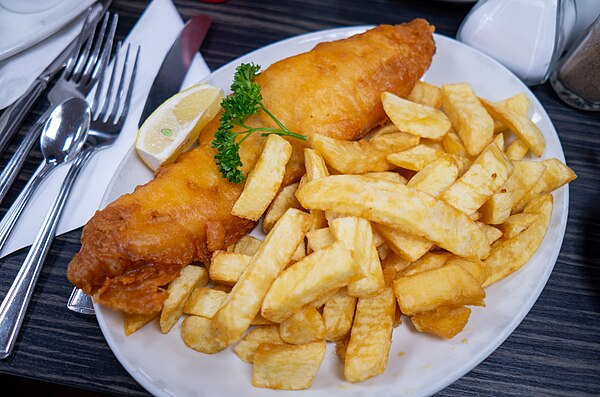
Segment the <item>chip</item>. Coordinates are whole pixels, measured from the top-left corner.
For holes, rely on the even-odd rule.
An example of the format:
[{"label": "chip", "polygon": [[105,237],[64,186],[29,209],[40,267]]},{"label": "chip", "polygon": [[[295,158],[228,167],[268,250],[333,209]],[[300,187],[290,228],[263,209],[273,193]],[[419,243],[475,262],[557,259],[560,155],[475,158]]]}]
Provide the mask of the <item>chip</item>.
[{"label": "chip", "polygon": [[199,316],[208,318],[212,318],[221,306],[227,296],[226,292],[205,287],[199,287],[194,290],[183,308],[183,314]]},{"label": "chip", "polygon": [[496,225],[503,223],[510,215],[514,202],[514,196],[512,192],[505,192],[503,193],[497,193],[491,196],[491,198],[487,200],[479,210],[481,216],[480,220],[485,223]]},{"label": "chip", "polygon": [[280,217],[290,208],[301,209],[301,207],[296,198],[295,193],[298,187],[299,183],[293,183],[282,188],[275,197],[268,208],[263,218],[263,232],[268,233]]},{"label": "chip", "polygon": [[156,318],[157,318],[160,312],[145,314],[129,313],[123,313],[124,325],[124,332],[125,336],[129,336]]},{"label": "chip", "polygon": [[440,88],[431,84],[421,81],[417,81],[413,89],[407,98],[409,100],[413,102],[425,105],[437,109],[441,108],[442,103],[442,96]]},{"label": "chip", "polygon": [[315,341],[324,340],[326,329],[322,316],[317,309],[309,305],[305,306],[282,322],[281,321],[279,331],[282,340],[287,343],[294,344],[302,344]]},{"label": "chip", "polygon": [[399,167],[415,171],[420,171],[426,166],[444,155],[443,151],[429,144],[423,143],[406,150],[388,155],[387,160],[391,163]]},{"label": "chip", "polygon": [[470,316],[471,310],[465,307],[457,307],[453,308],[441,307],[431,311],[418,313],[410,318],[417,331],[430,333],[439,336],[443,338],[450,339],[454,337],[463,330],[467,323]]},{"label": "chip", "polygon": [[521,160],[527,155],[529,150],[528,146],[519,138],[515,138],[508,146],[505,151],[505,152],[510,161]]},{"label": "chip", "polygon": [[214,354],[225,349],[227,345],[219,341],[216,337],[212,321],[208,318],[197,316],[189,316],[184,319],[182,325],[182,340],[187,346],[197,351],[208,354]]},{"label": "chip", "polygon": [[357,299],[356,297],[349,295],[346,289],[342,288],[335,295],[328,299],[323,308],[323,320],[325,324],[325,339],[328,341],[338,341],[348,335],[352,325]]},{"label": "chip", "polygon": [[234,252],[218,251],[214,251],[212,257],[209,269],[209,273],[211,280],[230,285],[232,285],[236,283],[241,275],[248,265],[252,257],[251,255],[238,254]]},{"label": "chip", "polygon": [[248,332],[233,348],[233,351],[239,358],[248,363],[253,363],[254,355],[259,346],[264,343],[277,344],[282,344],[284,343],[279,334],[279,325],[268,325],[266,326],[262,326],[256,327]]}]

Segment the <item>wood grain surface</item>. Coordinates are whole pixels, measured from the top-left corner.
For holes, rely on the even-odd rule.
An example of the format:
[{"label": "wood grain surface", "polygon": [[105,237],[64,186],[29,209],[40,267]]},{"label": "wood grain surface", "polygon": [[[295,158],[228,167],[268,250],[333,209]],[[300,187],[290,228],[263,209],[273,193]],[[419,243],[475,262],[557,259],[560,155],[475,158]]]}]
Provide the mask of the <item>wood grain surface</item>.
[{"label": "wood grain surface", "polygon": [[[562,249],[550,279],[534,307],[510,337],[488,358],[458,381],[439,392],[438,396],[583,396],[600,395],[600,277],[600,199],[600,114],[578,111],[567,106],[556,95],[548,83],[531,89],[547,111],[559,134],[568,163],[579,177],[570,187],[570,213]],[[59,237],[55,240],[40,277],[13,355],[0,363],[0,388],[15,386],[15,395],[52,395],[69,396],[114,395],[144,396],[148,393],[131,378],[119,363],[107,345],[94,318],[78,317],[64,307],[72,287],[64,277],[67,264],[80,246],[81,229]],[[426,18],[435,25],[438,33],[453,37],[472,5],[437,1],[365,0],[278,0],[230,1],[212,4],[189,0],[174,1],[184,19],[199,13],[209,14],[214,22],[201,51],[212,70],[248,52],[284,38],[312,31],[342,26],[402,22],[417,17]],[[122,39],[126,36],[148,3],[141,0],[115,0],[110,9],[121,14],[117,36]],[[26,254],[25,249],[0,260],[0,296],[4,297]],[[24,169],[0,211],[2,216],[42,159],[39,151],[35,151],[28,160]],[[22,135],[45,107],[40,101],[22,129]],[[4,167],[20,139],[21,134],[0,160],[0,167]]]}]

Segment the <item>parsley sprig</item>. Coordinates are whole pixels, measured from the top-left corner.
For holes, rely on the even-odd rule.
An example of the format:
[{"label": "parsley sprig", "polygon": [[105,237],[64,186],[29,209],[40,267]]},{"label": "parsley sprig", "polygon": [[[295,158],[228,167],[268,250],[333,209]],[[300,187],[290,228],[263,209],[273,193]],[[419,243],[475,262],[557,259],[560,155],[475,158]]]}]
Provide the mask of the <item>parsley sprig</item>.
[{"label": "parsley sprig", "polygon": [[[219,127],[215,134],[211,146],[217,150],[215,157],[216,164],[223,177],[234,183],[239,183],[244,180],[244,176],[240,169],[242,163],[239,154],[240,145],[254,132],[260,132],[262,137],[272,134],[283,136],[289,136],[307,141],[307,136],[289,131],[263,104],[260,84],[254,82],[255,77],[259,75],[260,65],[250,63],[239,65],[236,70],[231,87],[233,93],[222,100],[221,105],[223,109]],[[269,116],[279,128],[262,127],[258,128],[250,127],[245,124],[247,118],[261,110]],[[232,133],[234,126],[241,126],[244,130]],[[242,139],[237,139],[240,135]]]}]

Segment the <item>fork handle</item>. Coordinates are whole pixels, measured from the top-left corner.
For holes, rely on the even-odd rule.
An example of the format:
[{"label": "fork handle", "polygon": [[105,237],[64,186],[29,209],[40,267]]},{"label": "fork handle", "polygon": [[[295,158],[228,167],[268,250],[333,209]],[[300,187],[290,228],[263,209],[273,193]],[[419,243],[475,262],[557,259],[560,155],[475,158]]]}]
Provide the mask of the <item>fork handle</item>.
[{"label": "fork handle", "polygon": [[33,105],[39,97],[48,84],[48,79],[42,78],[38,78],[19,99],[6,109],[0,118],[0,155],[2,154],[20,126]]},{"label": "fork handle", "polygon": [[35,123],[28,132],[23,140],[19,145],[9,162],[8,162],[0,175],[0,204],[2,202],[20,171],[29,153],[37,141],[38,143],[42,127],[46,121],[49,115],[51,110],[49,109]]},{"label": "fork handle", "polygon": [[71,192],[77,177],[84,166],[93,153],[93,148],[86,148],[75,159],[45,220],[41,229],[38,233],[17,276],[0,306],[0,360],[8,357],[11,353],[37,280],[42,266],[56,233],[56,228],[65,205]]}]

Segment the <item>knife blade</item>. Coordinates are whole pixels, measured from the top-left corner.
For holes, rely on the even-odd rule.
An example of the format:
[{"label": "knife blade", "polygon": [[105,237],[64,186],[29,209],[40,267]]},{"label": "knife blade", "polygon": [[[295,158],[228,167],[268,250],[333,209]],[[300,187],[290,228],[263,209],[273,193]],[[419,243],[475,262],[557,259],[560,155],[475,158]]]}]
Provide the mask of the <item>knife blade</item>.
[{"label": "knife blade", "polygon": [[212,22],[209,16],[205,15],[199,15],[193,17],[187,21],[165,57],[154,80],[152,85],[139,121],[139,128],[155,109],[164,102],[179,91],[189,68],[205,37]]}]

